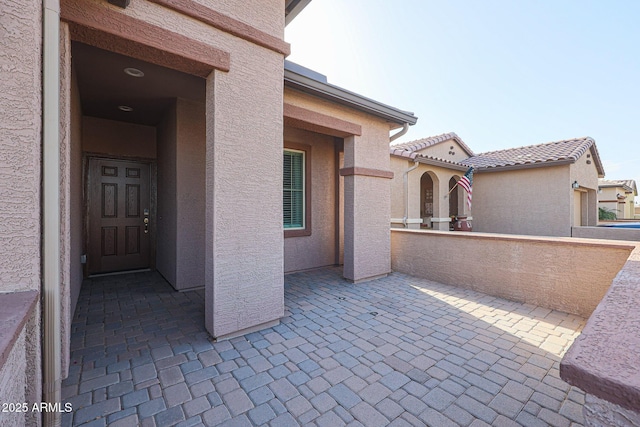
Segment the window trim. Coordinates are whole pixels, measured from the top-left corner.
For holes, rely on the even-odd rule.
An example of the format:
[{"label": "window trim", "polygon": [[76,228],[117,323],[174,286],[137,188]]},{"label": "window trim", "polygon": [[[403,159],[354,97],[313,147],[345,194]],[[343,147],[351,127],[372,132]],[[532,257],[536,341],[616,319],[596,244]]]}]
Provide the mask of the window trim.
[{"label": "window trim", "polygon": [[312,233],[312,229],[311,222],[312,218],[311,211],[312,202],[311,193],[311,159],[312,151],[310,145],[284,141],[283,151],[288,150],[299,151],[304,152],[304,218],[304,228],[296,229],[286,229],[283,224],[284,238],[310,236]]}]

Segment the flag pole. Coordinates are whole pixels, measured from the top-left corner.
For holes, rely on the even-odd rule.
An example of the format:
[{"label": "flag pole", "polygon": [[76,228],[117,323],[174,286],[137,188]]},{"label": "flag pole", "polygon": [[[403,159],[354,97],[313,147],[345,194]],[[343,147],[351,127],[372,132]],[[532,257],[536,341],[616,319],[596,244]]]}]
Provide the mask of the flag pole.
[{"label": "flag pole", "polygon": [[447,194],[448,195],[457,187],[458,183],[456,180],[456,184],[451,188]]}]

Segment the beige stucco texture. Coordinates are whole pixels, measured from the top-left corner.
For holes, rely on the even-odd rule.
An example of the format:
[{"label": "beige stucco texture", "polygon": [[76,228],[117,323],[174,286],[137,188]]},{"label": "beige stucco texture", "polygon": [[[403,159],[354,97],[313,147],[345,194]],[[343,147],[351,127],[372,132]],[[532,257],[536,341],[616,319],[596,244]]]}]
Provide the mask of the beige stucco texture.
[{"label": "beige stucco texture", "polygon": [[145,158],[151,159],[156,157],[156,127],[85,116],[84,115],[82,125],[82,146],[84,152],[106,155]]},{"label": "beige stucco texture", "polygon": [[179,291],[204,286],[204,266],[205,240],[203,231],[205,227],[205,157],[206,145],[205,112],[204,104],[178,98],[158,128],[158,154],[157,158],[158,176],[157,188],[158,196],[156,269]]},{"label": "beige stucco texture", "polygon": [[[0,369],[0,401],[4,404],[19,404],[26,402],[25,391],[25,384],[27,384],[26,368],[25,339],[26,331],[23,329],[8,356],[4,364]],[[20,427],[26,425],[25,414],[20,406],[20,410],[8,411],[12,408],[6,408],[0,416],[0,427]],[[29,404],[29,410],[24,412],[29,412],[31,408]]]},{"label": "beige stucco texture", "polygon": [[[206,132],[206,218],[205,235],[206,327],[214,337],[220,337],[257,327],[278,320],[284,313],[284,260],[282,218],[282,177],[283,123],[282,109],[283,77],[283,55],[235,38],[231,41],[232,65],[229,73],[215,72],[207,79]],[[266,18],[282,22],[279,9]]]},{"label": "beige stucco texture", "polygon": [[474,231],[493,233],[518,234],[548,236],[570,236],[571,229],[573,196],[569,178],[569,166],[549,167],[474,174],[472,214]]},{"label": "beige stucco texture", "polygon": [[[458,194],[460,199],[455,201],[459,214],[469,214],[463,189],[456,193],[449,193],[449,184],[451,179],[455,178],[456,182],[466,171],[418,163],[414,170],[415,162],[395,156],[391,156],[390,165],[394,175],[392,190],[391,217],[394,221],[392,227],[404,227],[403,223],[397,221],[403,219],[407,210],[408,228],[420,228],[420,220],[425,226],[438,230],[449,230],[450,202],[450,197],[454,197],[454,194]],[[421,193],[426,190],[421,187],[421,180],[424,174],[428,174],[432,181],[433,199],[433,215],[426,217],[421,217]],[[458,144],[453,141],[448,141],[444,143],[449,148],[451,144]],[[406,191],[404,186],[405,174],[410,169],[406,176],[407,184]],[[460,153],[456,147],[456,154]],[[438,147],[443,144],[433,146]],[[431,221],[427,221],[430,216]]]},{"label": "beige stucco texture", "polygon": [[[41,402],[42,396],[40,325],[40,304],[38,303],[40,296],[37,291],[30,291],[6,294],[0,294],[0,323],[2,327],[0,334],[0,402],[4,405],[14,405],[13,407],[2,406],[0,414],[0,427],[29,426],[38,426],[41,422],[39,412],[32,411],[32,404]],[[14,406],[27,404],[26,411],[23,406],[17,407]]]},{"label": "beige stucco texture", "polygon": [[[0,14],[0,26],[2,33],[0,40],[0,144],[0,234],[0,293],[6,293],[27,290],[40,292],[41,280],[41,260],[39,256],[41,249],[41,111],[42,1],[27,0],[18,2],[3,2]],[[2,353],[8,352],[7,357],[0,367],[0,403],[41,401],[40,305],[36,303],[34,309],[28,314],[29,318],[13,343],[13,348],[1,348]],[[0,413],[0,426],[39,425],[39,415],[26,413]],[[7,325],[4,319],[1,327],[6,331]]]},{"label": "beige stucco texture", "polygon": [[291,143],[311,146],[310,156],[311,178],[311,205],[306,208],[311,210],[311,236],[285,237],[284,242],[284,272],[290,272],[337,264],[336,253],[337,248],[336,239],[336,232],[338,225],[337,211],[338,195],[336,191],[336,180],[338,176],[336,161],[336,151],[333,137],[299,129],[285,127],[284,134],[284,147]]},{"label": "beige stucco texture", "polygon": [[0,234],[2,241],[0,248],[0,291],[40,289],[40,259],[34,255],[40,252],[40,183],[41,133],[41,75],[40,71],[41,55],[41,17],[42,3],[37,1],[21,1],[17,2],[3,2],[0,17],[0,25],[3,34],[0,38],[0,102],[2,113],[0,117],[0,202]]},{"label": "beige stucco texture", "polygon": [[[390,180],[384,177],[367,175],[358,172],[344,176],[344,268],[343,273],[346,278],[356,282],[386,274],[390,271],[389,223],[390,187]],[[389,131],[397,126],[376,117],[293,90],[285,89],[284,103],[336,118],[361,127],[361,135],[352,135],[344,137],[344,161],[343,168],[361,168],[389,172],[389,156],[388,151]],[[374,246],[370,242],[377,242]]]},{"label": "beige stucco texture", "polygon": [[617,273],[626,261],[634,246],[614,242],[550,237],[546,238],[475,233],[456,233],[421,230],[392,230],[392,266],[393,270],[443,283],[472,289],[495,296],[588,317],[593,311],[608,289]]},{"label": "beige stucco texture", "polygon": [[452,139],[450,139],[428,147],[421,150],[416,150],[417,153],[454,162],[459,162],[470,157],[469,155],[465,150],[458,142]]}]

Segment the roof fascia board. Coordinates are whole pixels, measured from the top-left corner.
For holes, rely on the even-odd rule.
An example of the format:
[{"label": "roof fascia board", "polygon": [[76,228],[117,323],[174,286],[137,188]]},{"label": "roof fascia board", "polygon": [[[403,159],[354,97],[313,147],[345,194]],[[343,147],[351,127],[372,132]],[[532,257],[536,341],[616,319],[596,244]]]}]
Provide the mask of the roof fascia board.
[{"label": "roof fascia board", "polygon": [[287,0],[285,7],[285,26],[289,24],[312,0]]},{"label": "roof fascia board", "polygon": [[411,126],[417,122],[417,118],[411,113],[402,111],[330,84],[317,81],[289,70],[285,69],[284,74],[284,78],[285,86],[296,89],[309,94],[359,110],[394,123],[400,124],[409,123]]},{"label": "roof fascia board", "polygon": [[491,172],[509,171],[527,169],[548,167],[552,166],[556,166],[567,165],[575,163],[572,159],[563,159],[565,160],[560,160],[541,162],[527,164],[509,165],[503,166],[487,167],[473,166],[476,172],[480,173]]},{"label": "roof fascia board", "polygon": [[469,169],[469,166],[455,164],[442,161],[435,159],[431,159],[417,156],[414,161],[422,164],[440,167],[450,169],[461,171],[465,171]]}]

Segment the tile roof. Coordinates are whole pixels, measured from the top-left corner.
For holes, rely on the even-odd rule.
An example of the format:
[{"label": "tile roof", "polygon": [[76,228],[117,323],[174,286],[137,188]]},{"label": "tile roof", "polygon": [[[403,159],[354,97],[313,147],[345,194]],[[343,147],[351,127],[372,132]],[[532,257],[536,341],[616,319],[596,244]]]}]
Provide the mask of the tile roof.
[{"label": "tile roof", "polygon": [[417,162],[447,168],[459,170],[466,170],[470,167],[461,163],[440,158],[433,156],[424,155],[419,153],[391,147],[390,154],[399,157],[403,157],[409,160],[413,160]]},{"label": "tile roof", "polygon": [[453,132],[443,134],[404,143],[396,144],[391,146],[391,154],[399,155],[393,152],[397,150],[413,152],[450,140],[453,140],[457,142],[469,156],[474,156],[473,152],[461,138]]},{"label": "tile roof", "polygon": [[535,145],[513,148],[482,153],[461,161],[464,164],[481,170],[500,169],[517,169],[555,164],[574,163],[585,153],[590,150],[599,175],[604,176],[604,170],[594,141],[590,136]]}]

